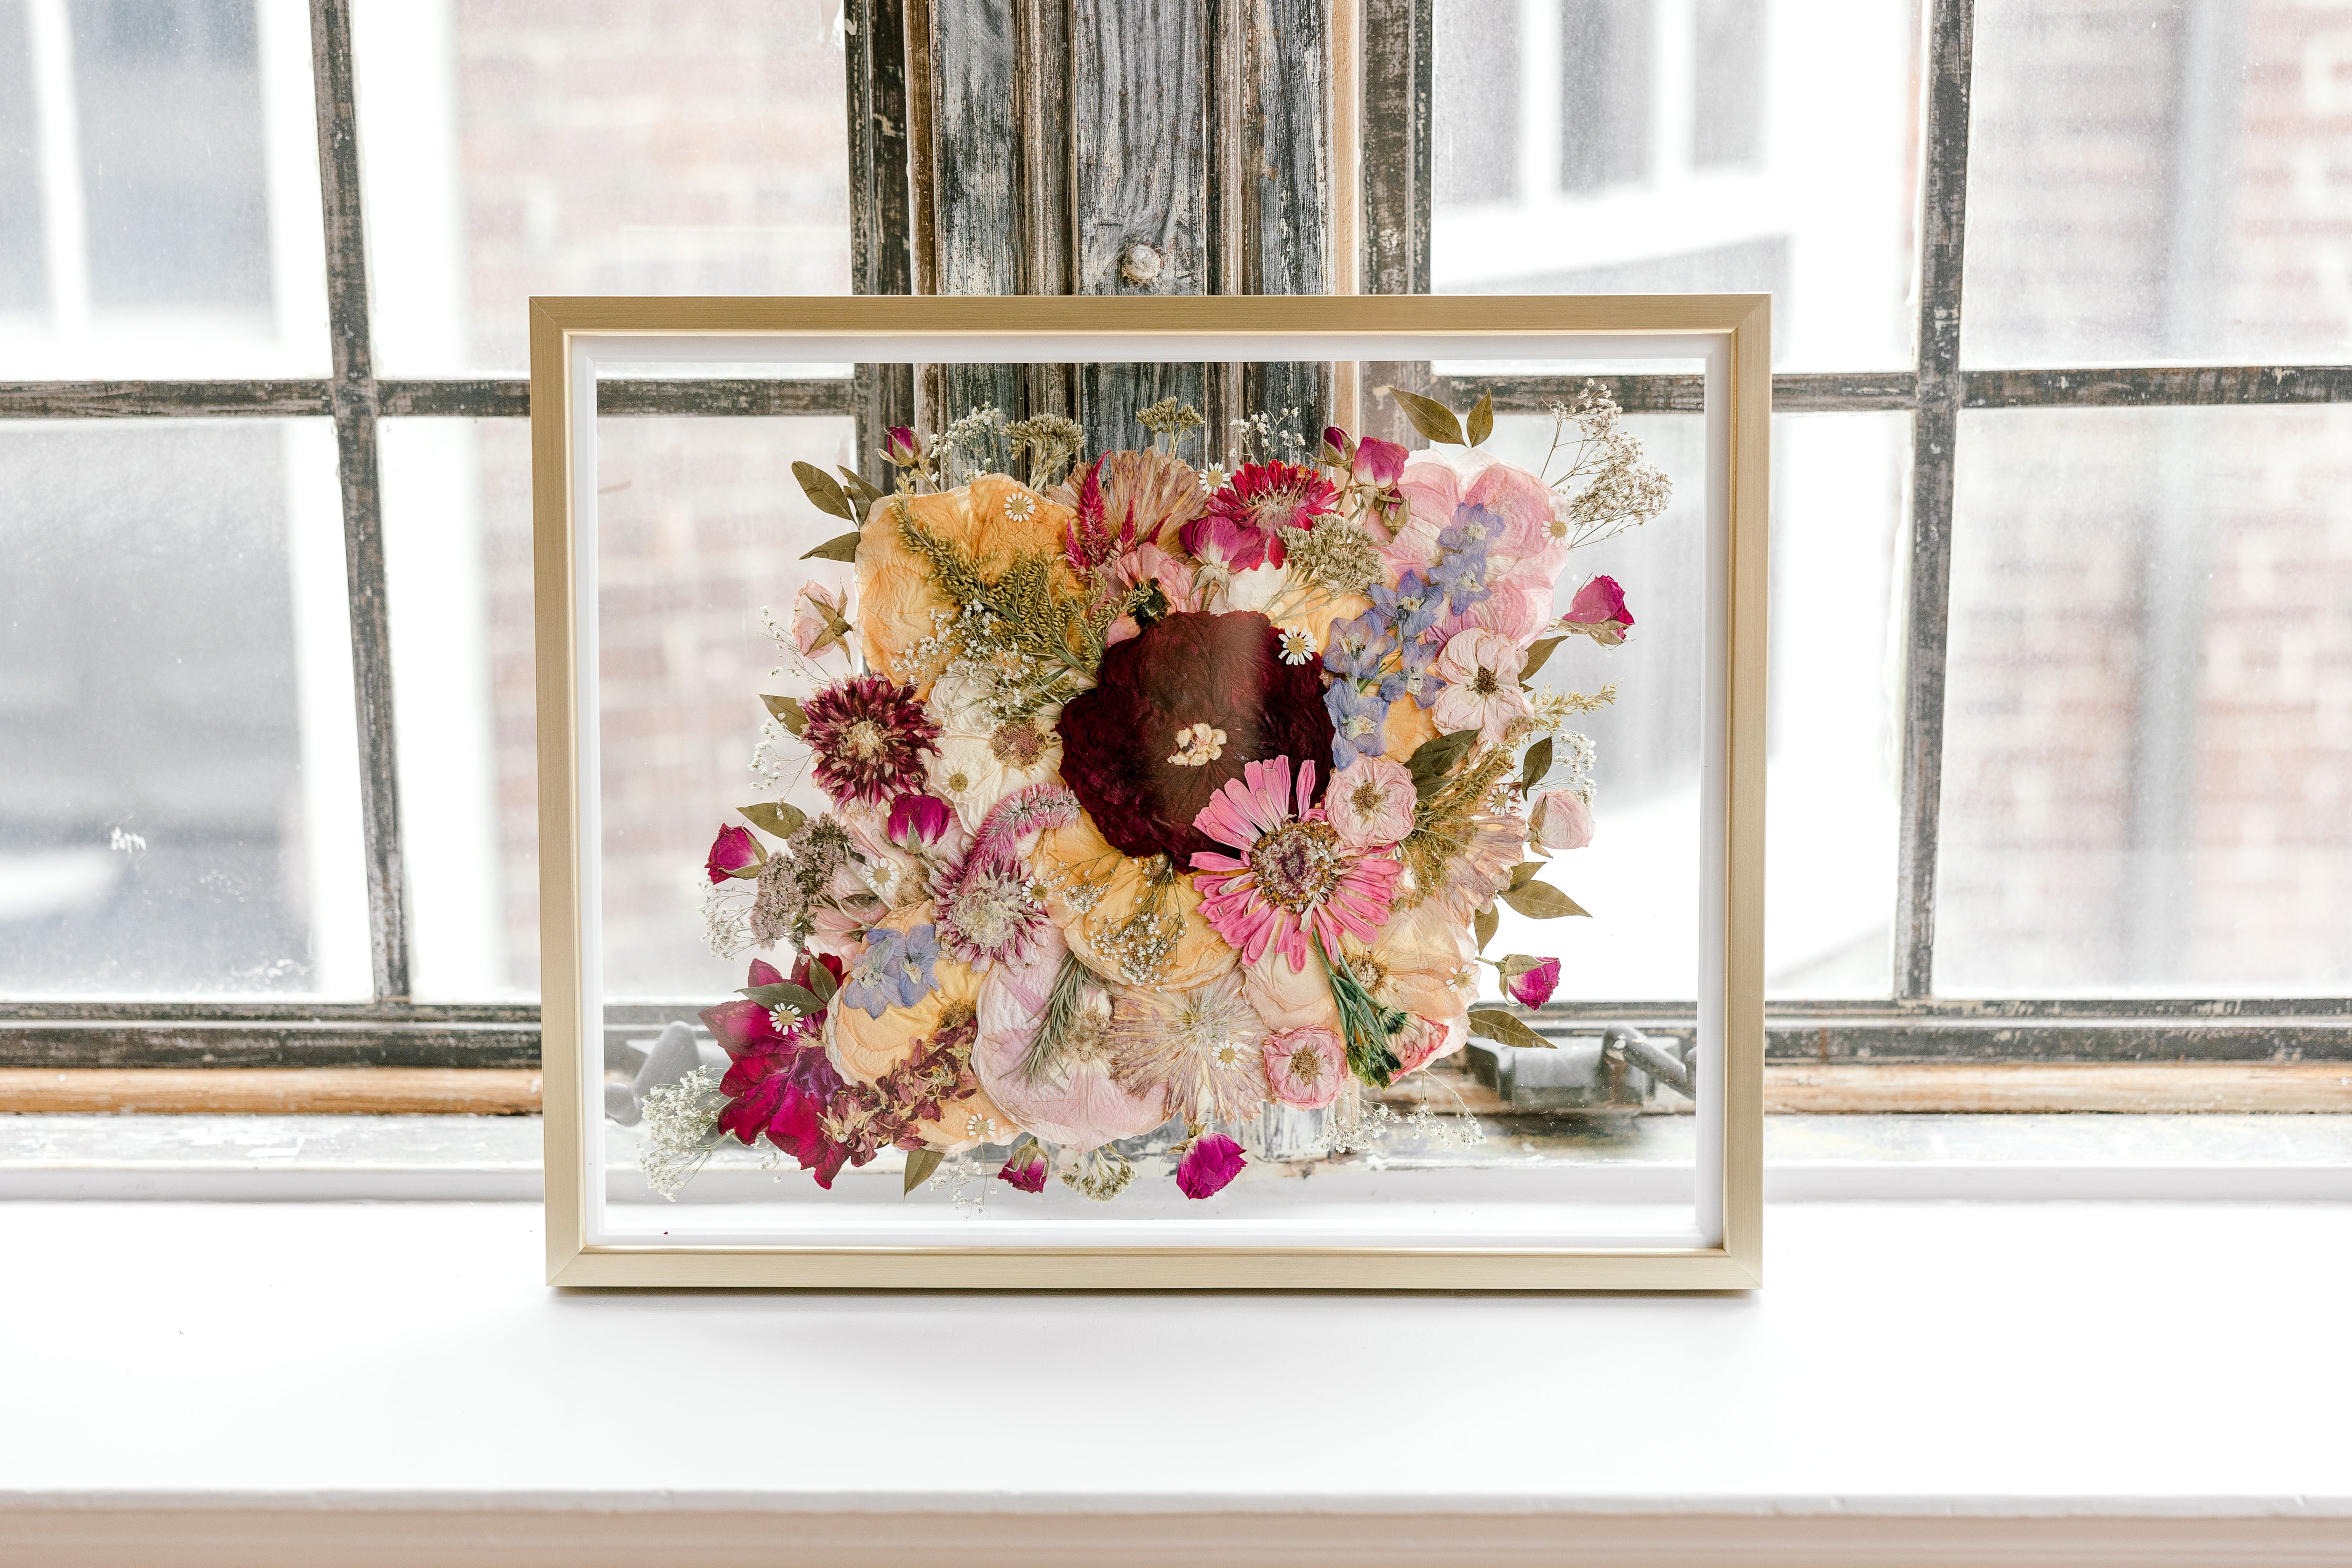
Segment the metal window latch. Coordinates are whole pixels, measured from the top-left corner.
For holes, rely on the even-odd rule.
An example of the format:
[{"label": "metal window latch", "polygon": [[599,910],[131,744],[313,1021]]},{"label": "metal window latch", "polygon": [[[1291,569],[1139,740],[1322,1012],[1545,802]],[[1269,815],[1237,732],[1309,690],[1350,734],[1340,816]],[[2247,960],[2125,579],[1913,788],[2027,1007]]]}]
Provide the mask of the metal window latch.
[{"label": "metal window latch", "polygon": [[1466,1050],[1470,1071],[1512,1110],[1637,1109],[1650,1103],[1654,1087],[1662,1085],[1696,1099],[1695,1041],[1665,1037],[1653,1039],[1631,1025],[1610,1025],[1598,1034],[1567,1034],[1544,1048],[1514,1047],[1475,1038]]}]

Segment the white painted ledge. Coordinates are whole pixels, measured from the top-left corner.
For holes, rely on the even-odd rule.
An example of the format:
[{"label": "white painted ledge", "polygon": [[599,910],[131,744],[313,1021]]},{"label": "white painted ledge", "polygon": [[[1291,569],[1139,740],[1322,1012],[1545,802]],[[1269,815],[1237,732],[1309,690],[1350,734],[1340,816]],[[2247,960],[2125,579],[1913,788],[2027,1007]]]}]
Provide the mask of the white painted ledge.
[{"label": "white painted ledge", "polygon": [[1765,1290],[1708,1297],[832,1296],[556,1292],[544,1288],[536,1207],[492,1203],[0,1203],[0,1331],[13,1348],[0,1426],[0,1562],[234,1563],[2352,1563],[2352,1205],[2320,1203],[1779,1203],[1768,1209]]}]

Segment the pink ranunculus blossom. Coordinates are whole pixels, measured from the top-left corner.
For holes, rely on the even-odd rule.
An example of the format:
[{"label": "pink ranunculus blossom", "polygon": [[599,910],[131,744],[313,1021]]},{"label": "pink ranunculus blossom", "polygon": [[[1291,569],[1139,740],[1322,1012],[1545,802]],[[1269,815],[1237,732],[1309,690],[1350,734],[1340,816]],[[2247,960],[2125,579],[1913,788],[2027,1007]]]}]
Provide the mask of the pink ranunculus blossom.
[{"label": "pink ranunculus blossom", "polygon": [[1208,1134],[1195,1139],[1191,1148],[1181,1158],[1175,1176],[1180,1189],[1188,1198],[1207,1199],[1225,1188],[1247,1164],[1239,1144],[1221,1134]]},{"label": "pink ranunculus blossom", "polygon": [[1513,977],[1507,982],[1507,989],[1514,999],[1529,1008],[1539,1008],[1548,1001],[1557,988],[1561,974],[1561,961],[1553,956]]},{"label": "pink ranunculus blossom", "polygon": [[740,826],[721,826],[707,857],[706,869],[709,883],[716,884],[731,878],[754,878],[766,855],[749,830]]},{"label": "pink ranunculus blossom", "polygon": [[1266,1076],[1275,1097],[1282,1103],[1301,1109],[1318,1109],[1333,1103],[1349,1077],[1345,1042],[1338,1033],[1324,1027],[1293,1029],[1269,1037],[1262,1047]]},{"label": "pink ranunculus blossom", "polygon": [[1378,755],[1363,756],[1333,777],[1324,802],[1328,820],[1347,850],[1363,852],[1382,849],[1402,841],[1412,828],[1417,794],[1410,771],[1400,763]]},{"label": "pink ranunculus blossom", "polygon": [[796,593],[791,629],[796,651],[828,671],[847,672],[851,660],[849,639],[850,632],[846,590],[820,581],[804,582]]},{"label": "pink ranunculus blossom", "polygon": [[1433,667],[1445,685],[1434,706],[1433,718],[1442,733],[1475,728],[1486,742],[1501,742],[1513,722],[1530,714],[1519,683],[1526,655],[1517,643],[1499,633],[1480,628],[1461,631],[1447,642]]},{"label": "pink ranunculus blossom", "polygon": [[956,818],[949,803],[929,793],[901,793],[890,808],[886,832],[890,841],[905,849],[935,844],[948,833]]},{"label": "pink ranunculus blossom", "polygon": [[1041,1145],[1031,1141],[1013,1153],[996,1174],[997,1178],[1025,1193],[1037,1194],[1044,1190],[1048,1172],[1048,1164]]},{"label": "pink ranunculus blossom", "polygon": [[1191,857],[1202,916],[1252,965],[1271,949],[1284,954],[1295,970],[1306,967],[1310,936],[1326,955],[1338,950],[1343,933],[1370,943],[1385,922],[1401,866],[1391,855],[1349,853],[1314,800],[1316,769],[1312,760],[1299,763],[1294,811],[1291,758],[1278,755],[1270,760],[1246,762],[1242,779],[1227,781],[1194,818],[1195,830],[1242,852],[1195,852]]},{"label": "pink ranunculus blossom", "polygon": [[1594,826],[1589,804],[1571,790],[1551,790],[1538,795],[1529,805],[1529,834],[1544,849],[1557,852],[1581,848],[1592,842]]},{"label": "pink ranunculus blossom", "polygon": [[1595,575],[1580,588],[1562,621],[1567,629],[1591,635],[1595,641],[1608,646],[1619,645],[1634,622],[1619,583],[1607,575]]}]

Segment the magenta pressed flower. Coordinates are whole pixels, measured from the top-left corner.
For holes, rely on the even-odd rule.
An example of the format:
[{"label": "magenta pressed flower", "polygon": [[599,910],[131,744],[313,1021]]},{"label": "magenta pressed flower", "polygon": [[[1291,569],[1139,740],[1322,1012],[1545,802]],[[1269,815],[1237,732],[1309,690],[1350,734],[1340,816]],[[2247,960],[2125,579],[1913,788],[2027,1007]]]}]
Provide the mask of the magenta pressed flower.
[{"label": "magenta pressed flower", "polygon": [[1290,758],[1247,764],[1243,779],[1228,783],[1199,815],[1194,825],[1204,834],[1240,852],[1240,857],[1210,850],[1191,856],[1203,918],[1252,965],[1271,949],[1282,953],[1296,971],[1305,969],[1310,934],[1327,955],[1337,951],[1343,932],[1369,944],[1385,921],[1401,866],[1388,854],[1350,852],[1312,800],[1316,772],[1313,762],[1300,764],[1294,800]]},{"label": "magenta pressed flower", "polygon": [[1031,1141],[1013,1153],[996,1175],[997,1178],[1025,1193],[1036,1194],[1043,1191],[1048,1173],[1048,1163],[1040,1145]]},{"label": "magenta pressed flower", "polygon": [[[1249,763],[1280,757],[1299,763],[1330,756],[1332,733],[1318,667],[1284,662],[1279,631],[1263,614],[1173,613],[1106,652],[1095,687],[1068,702],[1059,716],[1063,778],[1104,838],[1124,854],[1139,860],[1165,853],[1178,871],[1217,842],[1194,825],[1201,810]],[[1201,726],[1224,740],[1202,745]]]},{"label": "magenta pressed flower", "polygon": [[[762,1136],[805,1168],[824,1171],[828,1151],[819,1121],[826,1106],[844,1084],[818,1039],[824,1012],[799,1018],[788,1028],[778,1028],[775,1011],[746,998],[703,1010],[699,1015],[731,1061],[719,1089],[729,1100],[718,1116],[718,1129],[749,1145]],[[778,983],[786,977],[772,965],[755,959],[749,967],[749,981],[753,988]],[[795,964],[790,980],[806,988],[812,977],[811,959],[803,954]],[[845,967],[836,958],[818,958],[836,984]]]},{"label": "magenta pressed flower", "polygon": [[1587,633],[1604,645],[1619,644],[1634,623],[1620,585],[1608,575],[1596,575],[1580,588],[1562,621],[1568,628]]},{"label": "magenta pressed flower", "polygon": [[909,793],[899,795],[893,803],[887,821],[886,835],[890,841],[904,848],[935,843],[947,833],[954,819],[949,803],[927,793]]},{"label": "magenta pressed flower", "polygon": [[866,674],[837,683],[817,693],[803,706],[806,722],[801,737],[813,752],[814,779],[836,802],[857,801],[879,805],[905,793],[922,793],[928,782],[923,758],[935,751],[940,732],[910,689],[879,674]]},{"label": "magenta pressed flower", "polygon": [[1212,497],[1203,516],[1186,525],[1179,536],[1185,548],[1202,559],[1218,559],[1235,572],[1285,562],[1285,548],[1279,529],[1286,527],[1309,530],[1337,506],[1337,490],[1329,480],[1311,468],[1275,462],[1244,465],[1230,481]]},{"label": "magenta pressed flower", "polygon": [[1409,453],[1403,445],[1368,436],[1356,448],[1353,456],[1353,477],[1360,481],[1383,487],[1394,487],[1401,480]]},{"label": "magenta pressed flower", "polygon": [[1542,1007],[1549,1000],[1558,987],[1561,971],[1561,961],[1555,957],[1547,959],[1511,977],[1507,984],[1512,998],[1528,1008]]},{"label": "magenta pressed flower", "polygon": [[707,858],[706,870],[709,882],[715,884],[734,877],[756,877],[766,857],[748,829],[738,826],[724,826],[718,832]]},{"label": "magenta pressed flower", "polygon": [[1247,1163],[1240,1145],[1222,1134],[1209,1134],[1197,1138],[1181,1161],[1175,1176],[1180,1189],[1188,1198],[1204,1199],[1214,1196],[1233,1181]]}]

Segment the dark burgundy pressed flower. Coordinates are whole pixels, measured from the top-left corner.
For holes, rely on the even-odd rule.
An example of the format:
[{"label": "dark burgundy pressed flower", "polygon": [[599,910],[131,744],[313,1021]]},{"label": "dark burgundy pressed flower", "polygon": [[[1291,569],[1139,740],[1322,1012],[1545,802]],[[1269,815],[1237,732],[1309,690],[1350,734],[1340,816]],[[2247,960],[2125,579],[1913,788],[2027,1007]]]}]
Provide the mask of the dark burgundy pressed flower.
[{"label": "dark burgundy pressed flower", "polygon": [[1327,770],[1333,734],[1317,666],[1283,662],[1278,631],[1260,613],[1174,613],[1107,651],[1096,685],[1064,706],[1057,727],[1064,747],[1062,776],[1106,840],[1131,858],[1166,854],[1180,871],[1217,845],[1193,821],[1223,785],[1241,777],[1244,764],[1281,756]]},{"label": "dark burgundy pressed flower", "polygon": [[734,877],[755,877],[765,857],[748,829],[738,826],[724,826],[719,830],[707,856],[706,868],[709,882],[715,884]]},{"label": "dark burgundy pressed flower", "polygon": [[1206,1199],[1224,1189],[1247,1164],[1239,1144],[1221,1134],[1209,1134],[1197,1138],[1181,1161],[1176,1175],[1177,1185],[1187,1198]]},{"label": "dark burgundy pressed flower", "polygon": [[1024,1192],[1034,1194],[1042,1192],[1046,1182],[1048,1165],[1041,1147],[1034,1142],[1026,1144],[1010,1156],[997,1174],[997,1178]]},{"label": "dark burgundy pressed flower", "polygon": [[922,792],[927,782],[922,758],[935,750],[939,732],[911,690],[881,674],[867,674],[835,683],[814,695],[803,706],[806,722],[802,736],[814,756],[814,777],[834,800],[882,804],[906,792]]}]

